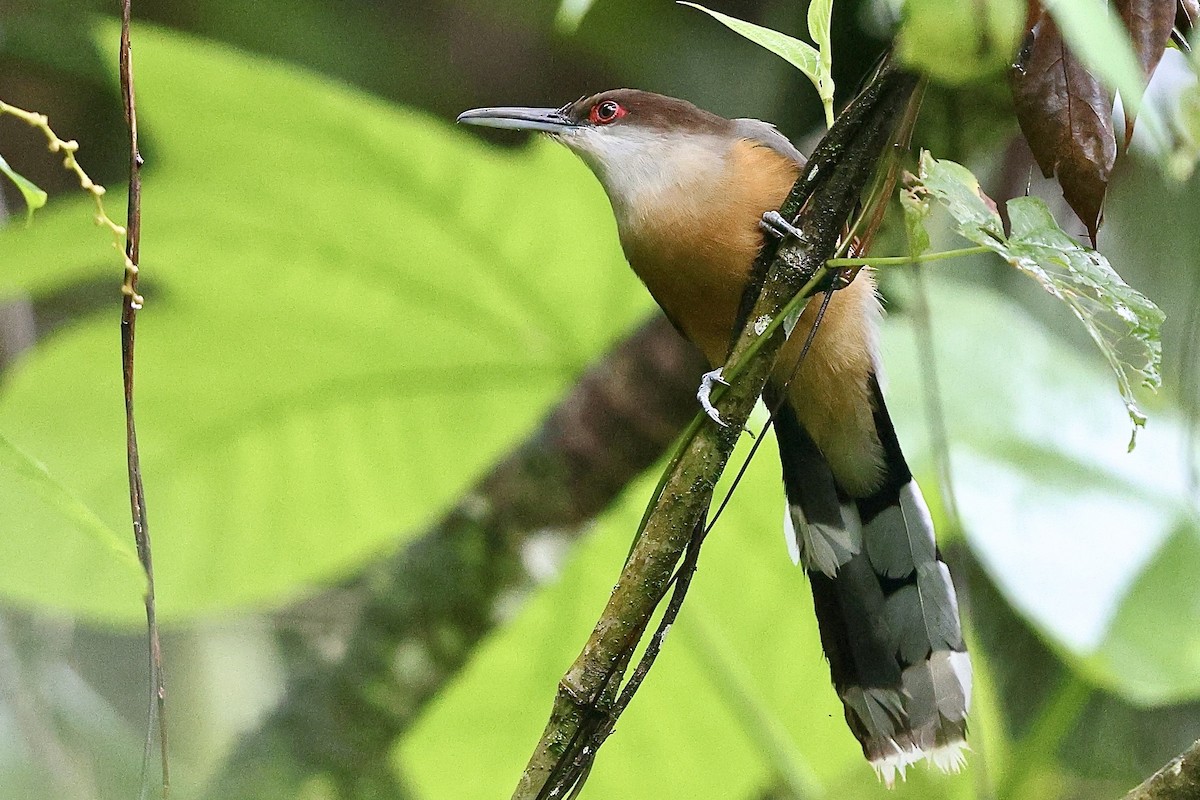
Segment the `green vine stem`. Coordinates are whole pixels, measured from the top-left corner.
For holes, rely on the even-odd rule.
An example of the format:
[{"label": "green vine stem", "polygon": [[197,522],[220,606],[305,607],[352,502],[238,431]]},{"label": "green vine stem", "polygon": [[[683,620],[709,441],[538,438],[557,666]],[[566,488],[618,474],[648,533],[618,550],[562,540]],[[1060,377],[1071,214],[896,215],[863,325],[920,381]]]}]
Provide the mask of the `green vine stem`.
[{"label": "green vine stem", "polygon": [[139,269],[125,253],[126,228],[116,223],[107,213],[103,200],[106,193],[105,187],[93,181],[79,163],[76,156],[79,146],[77,141],[62,139],[50,128],[47,115],[28,111],[0,101],[0,115],[7,114],[23,121],[44,134],[50,153],[63,153],[63,167],[77,176],[81,188],[92,197],[96,208],[95,223],[111,232],[113,239],[113,246],[122,256],[124,271],[122,293],[130,298],[134,308],[141,309],[144,299],[134,288],[134,279]]},{"label": "green vine stem", "polygon": [[860,258],[834,258],[827,261],[826,266],[830,268],[839,268],[869,266],[881,267],[886,266],[900,266],[937,261],[972,255],[994,252],[991,248],[980,246],[969,247],[930,253],[917,256],[874,257]]}]

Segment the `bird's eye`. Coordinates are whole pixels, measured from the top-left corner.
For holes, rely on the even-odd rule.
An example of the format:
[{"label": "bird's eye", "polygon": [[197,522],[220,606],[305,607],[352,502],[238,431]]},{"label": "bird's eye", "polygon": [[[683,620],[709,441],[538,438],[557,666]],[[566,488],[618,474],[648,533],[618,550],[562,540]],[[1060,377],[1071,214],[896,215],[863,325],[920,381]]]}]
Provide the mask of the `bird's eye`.
[{"label": "bird's eye", "polygon": [[628,112],[618,103],[611,100],[607,100],[596,104],[592,108],[589,114],[589,121],[595,124],[609,124],[624,116]]}]

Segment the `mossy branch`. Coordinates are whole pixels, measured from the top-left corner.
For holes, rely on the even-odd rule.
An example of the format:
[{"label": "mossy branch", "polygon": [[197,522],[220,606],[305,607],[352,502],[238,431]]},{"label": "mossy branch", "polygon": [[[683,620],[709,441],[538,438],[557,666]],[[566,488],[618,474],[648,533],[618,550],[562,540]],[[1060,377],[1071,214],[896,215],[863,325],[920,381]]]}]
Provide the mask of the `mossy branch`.
[{"label": "mossy branch", "polygon": [[1195,800],[1200,797],[1200,739],[1182,753],[1160,769],[1148,779],[1125,795],[1121,800]]}]

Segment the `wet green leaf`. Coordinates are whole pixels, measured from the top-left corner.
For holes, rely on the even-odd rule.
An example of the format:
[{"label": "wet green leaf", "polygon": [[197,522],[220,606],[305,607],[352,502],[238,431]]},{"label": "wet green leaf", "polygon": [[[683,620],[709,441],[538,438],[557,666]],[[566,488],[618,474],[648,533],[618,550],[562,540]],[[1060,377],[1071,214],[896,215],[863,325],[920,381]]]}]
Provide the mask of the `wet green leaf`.
[{"label": "wet green leaf", "polygon": [[1145,425],[1146,417],[1137,404],[1135,386],[1155,390],[1161,385],[1161,327],[1164,317],[1160,309],[1146,297],[1127,285],[1101,254],[1078,243],[1058,226],[1043,201],[1034,197],[1015,198],[1006,203],[1013,231],[1007,236],[993,202],[983,194],[974,176],[963,166],[922,154],[920,186],[950,212],[962,236],[999,254],[1018,269],[1036,280],[1045,290],[1066,304],[1083,324],[1111,367],[1136,435],[1137,429]]}]

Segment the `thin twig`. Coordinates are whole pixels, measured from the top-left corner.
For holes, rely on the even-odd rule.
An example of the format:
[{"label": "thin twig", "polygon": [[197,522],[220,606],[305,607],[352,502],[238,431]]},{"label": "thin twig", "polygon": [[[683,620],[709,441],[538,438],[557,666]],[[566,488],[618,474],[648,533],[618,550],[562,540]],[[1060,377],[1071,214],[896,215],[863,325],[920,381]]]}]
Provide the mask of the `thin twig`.
[{"label": "thin twig", "polygon": [[[868,259],[862,259],[861,263],[847,265],[850,269],[838,268],[837,262],[845,255],[851,256],[844,261],[853,262],[869,249],[877,233],[896,184],[899,161],[896,153],[908,151],[917,114],[924,91],[924,81],[911,95],[891,150],[887,168],[879,171],[867,199],[860,212],[841,238],[835,256],[825,262],[825,270],[835,270],[828,280],[831,287],[844,287],[854,280],[860,267],[876,264]],[[743,461],[717,509],[709,521],[707,530],[711,531],[723,513],[765,439],[765,433],[774,423],[780,410],[789,397],[789,389],[798,374],[832,298],[832,291],[826,291],[813,323],[786,379],[776,387],[776,398],[768,409],[768,418],[757,435],[749,432],[755,442]],[[799,313],[791,309],[794,299],[786,312],[780,316],[786,319],[798,318]]]},{"label": "thin twig", "polygon": [[951,528],[957,536],[963,529],[953,481],[953,473],[948,434],[942,402],[933,327],[933,318],[923,271],[915,265],[911,273],[915,288],[914,316],[923,396],[927,422],[939,483],[939,494]]},{"label": "thin twig", "polygon": [[753,445],[743,461],[717,509],[708,522],[705,533],[710,532],[724,512],[765,438],[766,431],[773,423],[788,397],[787,390],[797,375],[809,351],[832,298],[832,291],[824,292],[822,302],[788,377],[778,389],[778,397],[768,410],[768,419],[755,437]]},{"label": "thin twig", "polygon": [[688,544],[682,561],[672,580],[673,592],[662,618],[643,655],[619,697],[602,729],[593,735],[591,753],[595,752],[603,741],[612,731],[617,719],[634,697],[654,663],[671,628],[677,618],[697,568],[700,548],[711,529],[701,521]]},{"label": "thin twig", "polygon": [[879,266],[900,266],[932,262],[972,255],[994,252],[991,248],[980,246],[967,247],[912,256],[867,257],[839,258],[830,259],[827,263],[829,267]]},{"label": "thin twig", "polygon": [[[842,237],[836,253],[838,258],[848,253],[852,262],[869,248],[881,224],[888,202],[895,189],[899,160],[894,149],[887,168],[878,174],[863,210]],[[768,428],[773,425],[780,410],[789,397],[789,389],[798,374],[832,298],[832,291],[826,291],[813,323],[785,381],[777,387],[777,397],[768,409],[768,419],[754,439],[754,443],[738,470],[715,513],[709,521],[707,530],[711,531],[723,513],[761,446]],[[906,152],[909,146],[912,130],[923,93],[923,83],[913,94],[905,112],[903,123],[893,146]],[[841,269],[830,277],[830,286],[846,285],[857,276],[857,269],[849,270]],[[826,260],[825,269],[834,269],[837,258]],[[868,260],[864,259],[862,264],[853,267],[868,266]],[[844,276],[849,277],[845,284],[839,283]],[[861,235],[858,230],[865,224]]]},{"label": "thin twig", "polygon": [[[682,562],[666,587],[673,588],[672,596],[656,629],[633,673],[614,701],[604,705],[603,718],[590,733],[582,746],[571,748],[575,756],[573,760],[561,759],[538,795],[539,800],[559,795],[564,787],[570,789],[567,800],[574,800],[581,791],[593,764],[597,750],[613,731],[617,720],[634,697],[657,658],[668,633],[678,616],[696,570],[700,548],[709,530],[702,520],[697,525],[688,544]],[[627,662],[621,668],[622,673]]]},{"label": "thin twig", "polygon": [[128,473],[133,530],[137,552],[147,578],[145,601],[148,635],[148,650],[151,690],[143,765],[142,796],[146,796],[149,788],[148,771],[156,720],[160,746],[161,768],[161,795],[169,798],[170,788],[167,729],[165,715],[166,692],[159,633],[156,618],[154,574],[134,414],[134,364],[136,317],[143,301],[138,292],[138,267],[140,255],[140,209],[142,160],[139,150],[130,38],[131,0],[123,0],[119,64],[120,82],[130,139],[129,183],[125,250],[127,267],[125,275],[121,321],[122,369],[126,421]]},{"label": "thin twig", "polygon": [[[554,548],[569,548],[636,478],[663,458],[695,414],[694,388],[708,363],[657,311],[649,321],[595,362],[520,445],[496,462],[444,517],[407,542],[393,557],[374,561],[346,585],[305,600],[276,617],[292,644],[283,649],[291,678],[280,704],[241,740],[203,796],[209,800],[251,800],[298,795],[314,779],[331,782],[340,796],[363,796],[363,777],[395,772],[391,757],[396,742],[510,609],[511,598],[527,596],[538,579],[531,571],[530,547],[552,541]],[[331,661],[320,648],[295,646],[296,637],[329,636],[330,626],[348,629],[342,654]],[[415,672],[395,670],[396,653],[418,654],[430,668]],[[360,709],[349,726],[346,709]],[[315,614],[321,625],[307,633]]]}]

